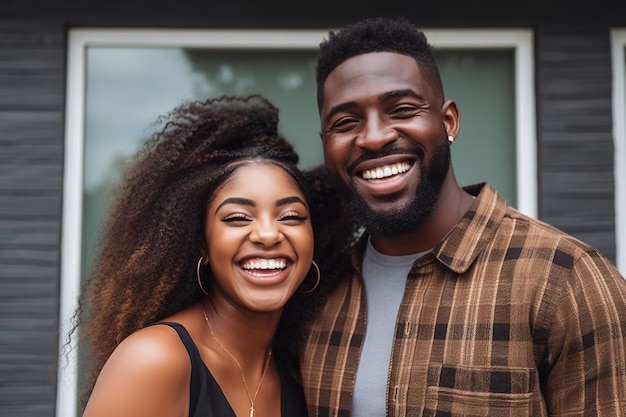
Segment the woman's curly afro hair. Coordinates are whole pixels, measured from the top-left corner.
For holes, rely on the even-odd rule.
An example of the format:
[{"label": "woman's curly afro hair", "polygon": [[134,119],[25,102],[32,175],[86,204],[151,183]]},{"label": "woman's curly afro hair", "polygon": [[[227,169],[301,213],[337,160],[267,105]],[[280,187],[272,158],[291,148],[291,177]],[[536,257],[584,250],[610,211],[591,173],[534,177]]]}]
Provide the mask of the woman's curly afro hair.
[{"label": "woman's curly afro hair", "polygon": [[[238,160],[259,159],[280,166],[293,177],[309,201],[316,240],[315,257],[323,276],[317,290],[310,294],[296,293],[286,306],[275,340],[275,348],[292,360],[296,360],[298,347],[305,334],[307,324],[327,294],[346,273],[349,266],[347,254],[351,238],[351,226],[347,218],[343,218],[335,189],[327,179],[323,168],[310,170],[305,176],[297,167],[299,159],[292,145],[278,133],[278,109],[260,95],[244,97],[226,96],[209,100],[185,102],[158,119],[156,133],[146,140],[129,165],[122,180],[114,191],[115,201],[109,213],[99,244],[99,253],[80,301],[80,306],[75,316],[76,328],[80,327],[80,339],[88,345],[92,367],[87,390],[91,389],[97,375],[112,352],[123,339],[135,331],[190,306],[203,296],[196,279],[196,267],[204,241],[204,227],[206,205],[215,190],[236,168]],[[316,281],[313,276],[302,284],[311,288]]]}]

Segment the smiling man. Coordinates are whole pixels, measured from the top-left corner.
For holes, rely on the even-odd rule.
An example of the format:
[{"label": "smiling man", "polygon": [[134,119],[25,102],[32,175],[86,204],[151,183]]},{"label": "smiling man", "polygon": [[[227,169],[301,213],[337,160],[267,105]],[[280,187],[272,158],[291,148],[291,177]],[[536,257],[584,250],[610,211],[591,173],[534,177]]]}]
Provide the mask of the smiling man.
[{"label": "smiling man", "polygon": [[[424,74],[415,64],[415,60],[409,56],[387,52],[377,52],[351,57],[331,72],[324,85],[324,99],[321,107],[322,135],[326,164],[337,173],[346,187],[355,216],[380,243],[375,246],[385,246],[385,236],[395,237],[437,222],[430,221],[439,199],[455,199],[463,203],[462,209],[469,207],[472,198],[457,185],[450,161],[450,150],[447,137],[454,137],[458,131],[459,114],[455,103],[451,101],[444,103],[441,87],[424,82],[424,78],[437,79],[435,74]],[[431,248],[440,238],[436,230],[432,239],[416,241],[410,247],[393,245],[389,255],[412,253]],[[448,227],[456,223],[465,210],[450,218],[451,212],[438,211],[447,217]],[[405,72],[393,77],[398,68],[406,68]],[[361,71],[362,67],[368,69],[364,75]]]},{"label": "smiling man", "polygon": [[460,130],[460,112],[454,101],[445,99],[438,70],[424,34],[404,19],[366,19],[332,33],[320,46],[317,73],[321,134],[326,165],[344,192],[355,220],[366,230],[354,251],[354,272],[331,294],[310,330],[308,341],[301,355],[303,383],[311,416],[554,416],[623,415],[626,405],[626,283],[608,259],[594,248],[542,222],[525,216],[514,209],[486,182],[463,188],[456,180],[450,157],[451,148]]}]

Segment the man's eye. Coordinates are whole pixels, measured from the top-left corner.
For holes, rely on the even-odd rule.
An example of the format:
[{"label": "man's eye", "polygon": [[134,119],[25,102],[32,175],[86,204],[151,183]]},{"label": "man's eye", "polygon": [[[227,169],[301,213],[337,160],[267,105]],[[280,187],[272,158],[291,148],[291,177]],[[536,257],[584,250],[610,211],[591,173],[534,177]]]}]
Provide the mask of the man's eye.
[{"label": "man's eye", "polygon": [[417,111],[417,109],[413,106],[405,105],[395,107],[391,113],[392,116],[401,117],[409,117],[414,115]]},{"label": "man's eye", "polygon": [[356,119],[352,118],[343,118],[333,123],[330,128],[331,131],[337,131],[341,132],[349,130],[353,128],[358,122]]}]

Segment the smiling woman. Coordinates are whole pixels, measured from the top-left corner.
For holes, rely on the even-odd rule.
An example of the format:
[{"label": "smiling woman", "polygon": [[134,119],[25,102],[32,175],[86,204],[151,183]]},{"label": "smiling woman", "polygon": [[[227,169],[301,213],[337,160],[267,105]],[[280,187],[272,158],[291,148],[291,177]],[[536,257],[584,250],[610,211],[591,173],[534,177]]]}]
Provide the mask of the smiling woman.
[{"label": "smiling woman", "polygon": [[[278,133],[278,109],[261,96],[223,97],[214,100],[185,102],[160,119],[161,129],[142,145],[115,191],[116,198],[102,235],[102,244],[80,305],[87,307],[76,313],[81,340],[92,355],[84,417],[112,416],[127,417],[187,415],[194,416],[307,416],[307,412],[297,374],[297,354],[305,329],[314,311],[349,265],[347,254],[353,231],[335,215],[342,209],[321,168],[303,174],[297,166],[299,158],[291,144]],[[312,260],[316,252],[323,261],[319,266]],[[323,248],[314,243],[314,230]]]},{"label": "smiling woman", "polygon": [[203,258],[210,267],[214,279],[208,291],[211,303],[209,312],[232,308],[241,312],[256,311],[279,312],[310,270],[313,253],[313,234],[307,200],[294,179],[282,168],[253,160],[240,163],[227,182],[217,189],[207,208],[205,240],[206,247]]}]

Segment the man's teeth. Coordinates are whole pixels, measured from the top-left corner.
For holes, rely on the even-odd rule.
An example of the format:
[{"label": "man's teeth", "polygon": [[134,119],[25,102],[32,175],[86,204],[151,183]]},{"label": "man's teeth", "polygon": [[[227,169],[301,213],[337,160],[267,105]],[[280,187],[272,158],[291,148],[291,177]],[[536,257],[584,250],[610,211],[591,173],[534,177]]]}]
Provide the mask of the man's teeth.
[{"label": "man's teeth", "polygon": [[364,170],[361,175],[363,179],[379,179],[384,178],[403,173],[409,170],[412,165],[408,162],[402,162],[390,165],[386,165],[372,169],[368,170]]},{"label": "man's teeth", "polygon": [[286,261],[278,259],[274,260],[275,259],[265,259],[263,260],[258,260],[245,262],[242,266],[243,269],[250,270],[258,270],[265,269],[263,270],[286,269]]}]

